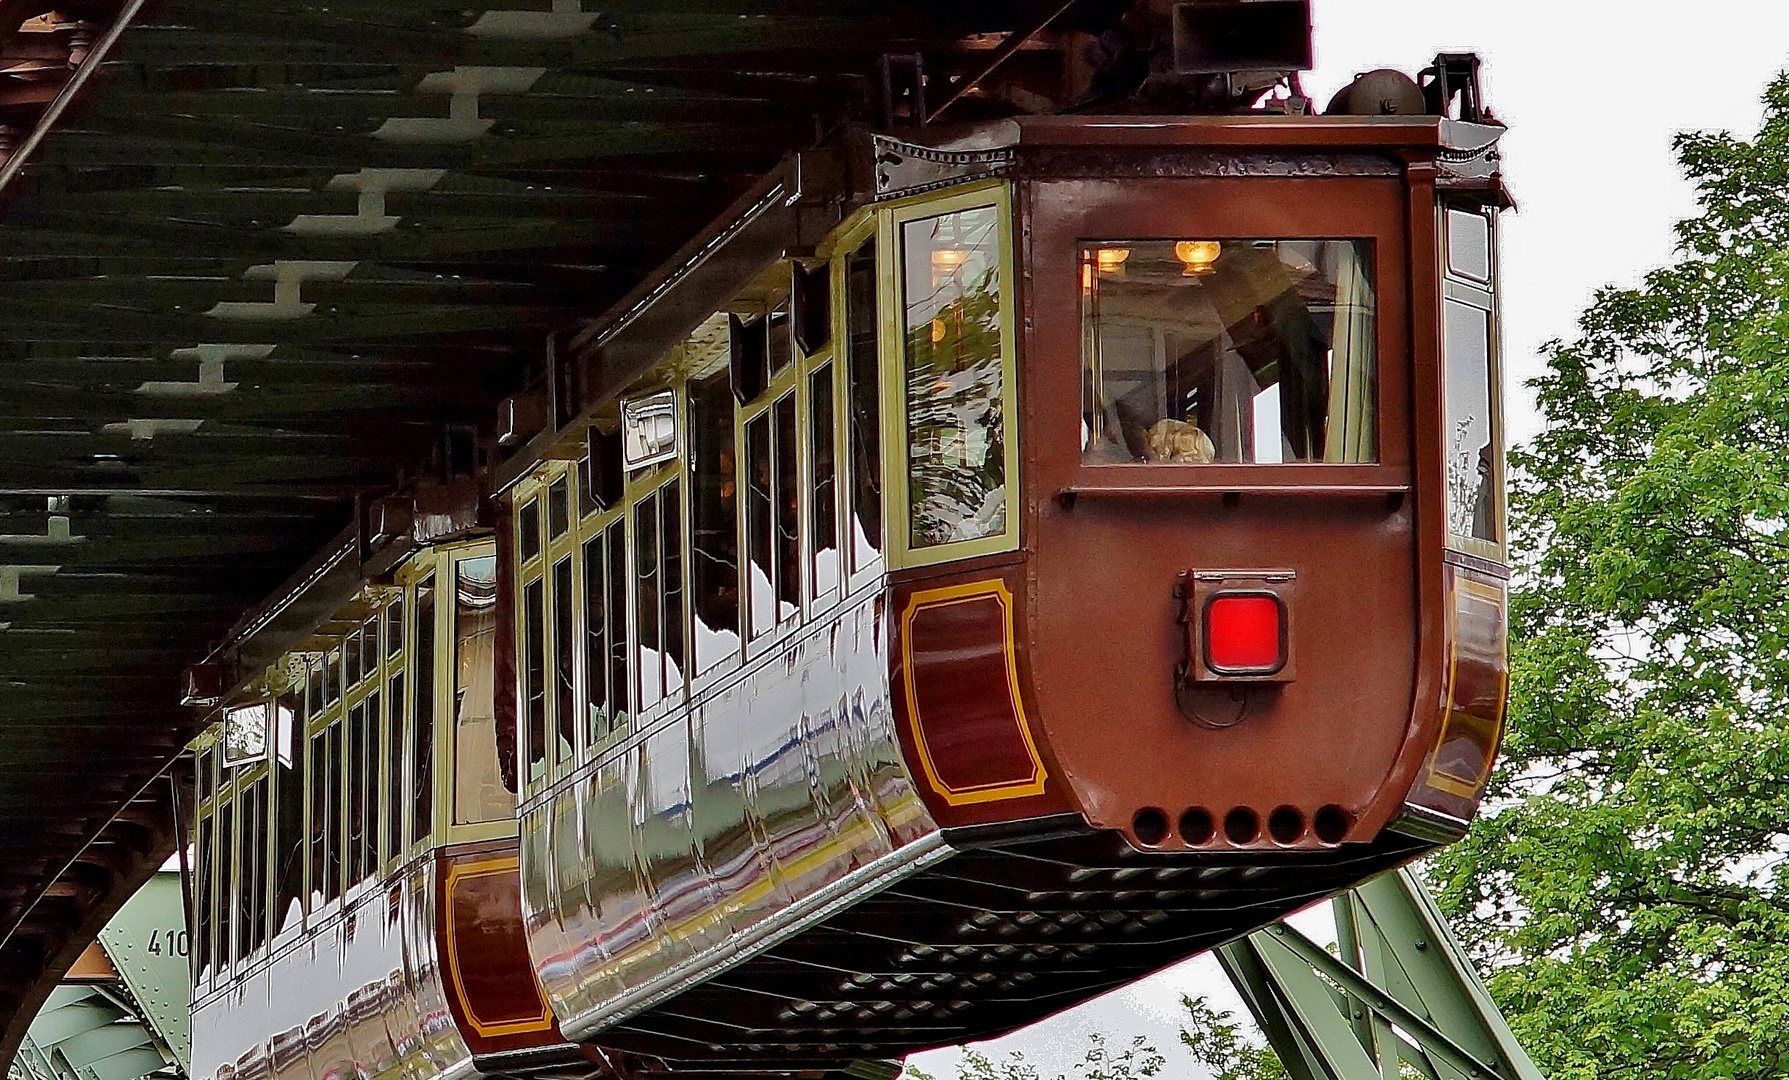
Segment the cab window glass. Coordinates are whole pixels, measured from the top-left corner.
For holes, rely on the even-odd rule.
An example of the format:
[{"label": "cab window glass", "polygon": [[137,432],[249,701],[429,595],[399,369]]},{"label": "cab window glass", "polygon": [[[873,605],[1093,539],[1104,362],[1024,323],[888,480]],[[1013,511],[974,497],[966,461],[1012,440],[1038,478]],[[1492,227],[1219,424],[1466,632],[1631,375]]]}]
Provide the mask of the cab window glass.
[{"label": "cab window glass", "polygon": [[1359,240],[1187,239],[1091,243],[1081,249],[1083,389],[1082,457],[1086,464],[1369,463],[1377,461],[1376,334],[1371,242]]},{"label": "cab window glass", "polygon": [[906,222],[902,226],[906,410],[910,444],[908,462],[909,546],[916,549],[1001,535],[1006,531],[1005,419],[1003,409],[998,210],[990,205]]}]

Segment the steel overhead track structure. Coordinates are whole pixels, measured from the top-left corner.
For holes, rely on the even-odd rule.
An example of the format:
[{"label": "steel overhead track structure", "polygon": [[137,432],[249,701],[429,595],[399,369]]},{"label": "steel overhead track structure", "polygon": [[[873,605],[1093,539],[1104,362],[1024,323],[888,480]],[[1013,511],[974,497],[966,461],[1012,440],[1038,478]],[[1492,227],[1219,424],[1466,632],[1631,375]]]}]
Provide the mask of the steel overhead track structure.
[{"label": "steel overhead track structure", "polygon": [[594,10],[591,0],[256,0],[0,0],[0,591],[0,1061],[10,1060],[32,1015],[108,919],[176,846],[169,767],[193,731],[179,698],[179,672],[319,552],[336,548],[357,504],[451,467],[454,454],[489,437],[498,403],[541,373],[549,332],[600,312],[787,154],[873,106],[882,56],[919,56],[944,83],[982,71],[1011,32],[1033,28],[1057,1],[632,0]]}]

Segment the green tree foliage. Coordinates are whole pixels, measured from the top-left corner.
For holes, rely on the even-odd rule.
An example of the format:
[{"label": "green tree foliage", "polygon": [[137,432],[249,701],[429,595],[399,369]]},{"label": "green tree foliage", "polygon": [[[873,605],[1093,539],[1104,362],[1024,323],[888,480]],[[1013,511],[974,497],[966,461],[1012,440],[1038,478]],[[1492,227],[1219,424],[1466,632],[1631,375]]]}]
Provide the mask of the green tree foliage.
[{"label": "green tree foliage", "polygon": [[1581,318],[1577,340],[1547,346],[1548,372],[1536,382],[1546,430],[1516,455],[1512,523],[1520,586],[1512,601],[1512,723],[1489,803],[1469,839],[1433,862],[1430,875],[1525,1046],[1552,1078],[1757,1078],[1789,1075],[1789,651],[1789,78],[1767,91],[1765,125],[1753,142],[1722,135],[1684,135],[1676,142],[1682,168],[1698,189],[1699,213],[1679,226],[1679,257],[1631,290],[1604,290]]},{"label": "green tree foliage", "polygon": [[[1059,1073],[1052,1080],[1146,1080],[1159,1074],[1166,1064],[1165,1058],[1140,1035],[1134,1036],[1124,1049],[1112,1050],[1103,1033],[1091,1034],[1089,1045],[1077,1067],[1066,1074]],[[1017,1051],[1011,1052],[1004,1061],[998,1061],[975,1049],[964,1048],[965,1056],[960,1068],[958,1080],[1043,1080],[1039,1067]],[[904,1075],[912,1080],[936,1080],[931,1075],[916,1069],[909,1069]]]},{"label": "green tree foliage", "polygon": [[1182,995],[1182,1004],[1188,1015],[1179,1038],[1198,1064],[1208,1071],[1214,1080],[1289,1080],[1288,1073],[1272,1048],[1251,1040],[1231,1013],[1212,1006],[1204,995],[1190,997]]},{"label": "green tree foliage", "polygon": [[[1271,1048],[1252,1041],[1232,1013],[1213,1007],[1205,996],[1182,997],[1182,1004],[1187,1013],[1179,1039],[1199,1067],[1215,1080],[1288,1080],[1288,1075]],[[1092,1033],[1088,1047],[1080,1063],[1067,1074],[1057,1074],[1052,1080],[1146,1080],[1164,1071],[1169,1060],[1142,1036],[1134,1036],[1124,1050],[1112,1051],[1103,1033]],[[1038,1066],[1016,1050],[1000,1061],[967,1047],[957,1080],[1043,1080]],[[911,1080],[937,1080],[931,1075],[911,1068],[905,1075]],[[1186,1075],[1183,1069],[1177,1068],[1170,1075]]]}]

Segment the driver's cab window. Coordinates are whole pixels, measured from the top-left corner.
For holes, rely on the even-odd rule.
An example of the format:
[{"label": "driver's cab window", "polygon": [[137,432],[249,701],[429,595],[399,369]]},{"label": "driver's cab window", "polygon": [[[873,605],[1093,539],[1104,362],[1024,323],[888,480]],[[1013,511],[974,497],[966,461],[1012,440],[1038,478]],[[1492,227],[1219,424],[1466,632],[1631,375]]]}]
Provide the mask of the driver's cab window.
[{"label": "driver's cab window", "polygon": [[1083,375],[1082,449],[1085,464],[1326,463],[1360,464],[1377,462],[1376,333],[1372,243],[1364,240],[1180,239],[1083,243],[1080,253]]}]

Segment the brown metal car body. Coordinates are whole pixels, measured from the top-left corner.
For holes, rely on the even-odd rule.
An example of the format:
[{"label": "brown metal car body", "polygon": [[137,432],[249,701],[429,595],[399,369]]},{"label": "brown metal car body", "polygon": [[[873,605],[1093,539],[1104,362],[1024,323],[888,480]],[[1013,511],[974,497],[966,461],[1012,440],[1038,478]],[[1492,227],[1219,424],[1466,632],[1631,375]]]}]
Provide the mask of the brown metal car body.
[{"label": "brown metal car body", "polygon": [[[962,150],[850,139],[836,155],[793,163],[562,354],[540,430],[492,474],[503,501],[498,604],[496,683],[496,722],[518,738],[519,887],[482,847],[413,872],[441,878],[363,905],[301,944],[307,969],[229,988],[201,1011],[194,1046],[227,1029],[261,1049],[196,1055],[194,1074],[326,1076],[510,1071],[531,1065],[601,1073],[815,1074],[1008,1031],[1235,937],[1458,837],[1481,797],[1503,719],[1505,672],[1499,494],[1481,484],[1480,536],[1458,537],[1459,478],[1445,430],[1460,393],[1447,356],[1457,293],[1494,315],[1493,281],[1455,283],[1446,215],[1500,205],[1494,129],[1435,117],[1249,117],[1031,118]],[[1171,243],[1188,237],[1262,244],[1330,239],[1371,254],[1377,433],[1354,464],[1090,462],[1083,425],[1089,245]],[[890,532],[862,564],[846,553],[857,505],[841,483],[790,505],[795,551],[838,561],[837,578],[804,568],[799,601],[717,667],[699,668],[683,570],[695,550],[687,532],[653,562],[652,620],[675,617],[678,635],[643,646],[642,533],[690,517],[698,454],[641,468],[608,500],[582,498],[599,471],[591,427],[615,431],[615,403],[671,393],[686,417],[694,371],[682,343],[796,255],[831,265],[830,341],[784,377],[736,394],[742,414],[772,418],[784,397],[840,454],[788,450],[804,483],[851,452],[851,334],[846,259],[876,236],[879,403],[885,421],[879,510]],[[922,441],[899,424],[921,383],[902,377],[898,229],[965,208],[999,214],[1000,363],[1012,421],[979,448],[1011,511],[984,541],[927,551],[909,535],[906,459]],[[1208,604],[1226,595],[1270,598],[1280,617],[1277,667],[1227,676],[1211,654]],[[604,624],[589,596],[622,597],[625,697],[589,732],[600,663],[563,644]],[[337,1053],[323,1030],[372,994],[390,1008]],[[439,888],[481,871],[503,892],[457,908]],[[381,952],[361,963],[354,941],[390,909]],[[1495,432],[1495,352],[1480,353],[1488,423]],[[247,1001],[304,984],[285,1018]],[[598,587],[612,549],[629,577],[618,594]],[[1495,483],[1502,467],[1494,436],[1477,465]],[[525,947],[539,985],[511,977]],[[312,1027],[306,1055],[280,1048]],[[733,598],[736,632],[755,601]],[[734,591],[749,592],[743,547]]]}]

